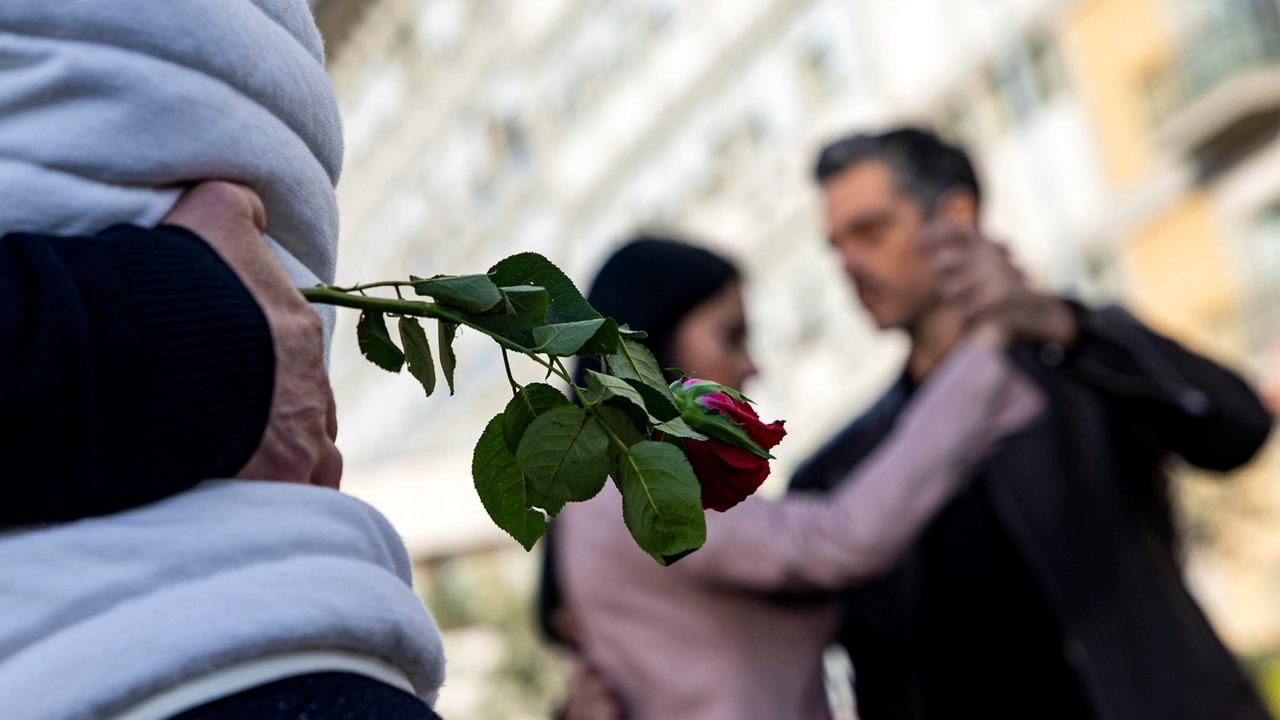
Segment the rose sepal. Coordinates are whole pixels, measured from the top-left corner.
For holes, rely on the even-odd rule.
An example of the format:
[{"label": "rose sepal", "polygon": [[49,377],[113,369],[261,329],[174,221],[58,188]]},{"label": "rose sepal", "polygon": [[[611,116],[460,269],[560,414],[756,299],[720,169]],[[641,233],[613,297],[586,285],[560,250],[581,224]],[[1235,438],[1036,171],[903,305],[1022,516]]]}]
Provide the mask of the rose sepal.
[{"label": "rose sepal", "polygon": [[751,404],[750,400],[738,392],[720,384],[701,380],[683,380],[672,384],[672,392],[676,396],[682,419],[697,432],[716,438],[734,447],[742,449],[767,460],[775,458],[766,449],[752,439],[742,427],[723,411],[698,402],[710,395],[721,394],[736,402]]}]

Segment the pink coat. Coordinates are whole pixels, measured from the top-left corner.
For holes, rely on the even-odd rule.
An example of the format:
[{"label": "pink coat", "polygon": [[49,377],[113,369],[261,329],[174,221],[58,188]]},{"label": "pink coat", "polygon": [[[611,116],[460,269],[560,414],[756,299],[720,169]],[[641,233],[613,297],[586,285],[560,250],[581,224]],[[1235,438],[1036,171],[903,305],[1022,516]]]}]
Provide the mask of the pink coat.
[{"label": "pink coat", "polygon": [[[820,720],[828,717],[820,654],[835,636],[841,608],[818,592],[805,599],[802,592],[842,588],[891,568],[997,440],[1032,420],[1045,404],[1037,388],[998,352],[971,344],[957,347],[918,392],[894,431],[832,496],[770,500],[754,497],[725,513],[708,513],[706,546],[666,569],[637,548],[622,521],[620,493],[610,484],[592,501],[567,507],[558,518],[557,564],[566,605],[581,635],[582,653],[617,688],[630,720]],[[793,591],[790,598],[778,597],[778,591]]]}]

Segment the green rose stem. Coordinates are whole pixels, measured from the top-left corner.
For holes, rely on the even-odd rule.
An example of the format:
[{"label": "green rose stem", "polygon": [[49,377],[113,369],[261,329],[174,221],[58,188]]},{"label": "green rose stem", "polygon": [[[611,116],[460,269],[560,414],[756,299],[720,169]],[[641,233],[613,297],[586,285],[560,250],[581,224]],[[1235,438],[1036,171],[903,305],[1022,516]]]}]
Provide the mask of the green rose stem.
[{"label": "green rose stem", "polygon": [[594,406],[588,401],[561,362],[553,357],[549,362],[509,339],[469,322],[460,314],[431,302],[396,300],[368,296],[363,294],[365,290],[380,287],[394,287],[398,294],[401,287],[413,287],[413,282],[385,281],[345,288],[330,286],[318,286],[311,288],[301,288],[300,291],[309,302],[341,306],[356,309],[441,320],[472,328],[492,338],[504,349],[503,357],[508,379],[515,391],[519,386],[512,376],[507,351],[516,351],[530,358],[568,383],[580,403],[600,424],[610,438],[625,454],[630,448],[609,426]]},{"label": "green rose stem", "polygon": [[[502,413],[490,420],[473,451],[472,474],[480,500],[495,523],[529,550],[567,502],[582,502],[597,494],[611,474],[622,496],[623,519],[639,547],[663,565],[702,545],[706,536],[699,480],[682,445],[669,442],[673,438],[707,439],[704,428],[731,445],[762,454],[734,421],[676,398],[651,353],[637,341],[645,336],[598,314],[559,268],[536,253],[522,253],[506,258],[481,275],[418,277],[342,287],[325,284],[300,290],[307,301],[361,310],[356,334],[362,355],[376,366],[396,374],[406,367],[430,397],[437,380],[430,345],[417,319],[438,322],[440,363],[452,394],[456,357],[451,349],[457,327],[469,327],[498,343],[513,397]],[[518,384],[511,370],[510,352],[526,356],[567,385],[571,395],[543,383]],[[565,358],[577,355],[599,359],[601,370],[587,373],[587,387],[579,387],[567,368]],[[399,347],[386,328],[387,317],[398,317]],[[396,297],[376,297],[366,292],[377,287]],[[405,287],[428,300],[405,300]],[[652,440],[661,431],[666,441]]]},{"label": "green rose stem", "polygon": [[506,350],[512,350],[527,356],[572,384],[568,374],[560,371],[537,355],[505,337],[470,322],[461,314],[431,302],[386,299],[359,294],[368,288],[396,286],[412,286],[412,283],[388,281],[344,288],[328,286],[319,286],[312,288],[299,288],[302,295],[311,303],[326,304],[395,315],[413,316],[446,321],[462,326],[469,327],[490,337]]}]

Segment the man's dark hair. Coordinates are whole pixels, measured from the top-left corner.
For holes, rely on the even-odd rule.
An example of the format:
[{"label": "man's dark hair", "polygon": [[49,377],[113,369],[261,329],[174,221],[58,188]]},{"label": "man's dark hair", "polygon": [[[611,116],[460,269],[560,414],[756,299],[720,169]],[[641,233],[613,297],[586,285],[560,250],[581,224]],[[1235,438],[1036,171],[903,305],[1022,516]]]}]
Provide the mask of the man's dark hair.
[{"label": "man's dark hair", "polygon": [[927,215],[932,213],[941,197],[952,188],[964,188],[972,192],[977,203],[981,201],[980,186],[971,162],[964,151],[943,141],[933,133],[915,128],[902,128],[879,134],[857,134],[840,139],[825,146],[819,156],[815,170],[815,178],[821,185],[848,168],[869,160],[878,160],[887,164],[894,174],[899,191],[918,200]]}]

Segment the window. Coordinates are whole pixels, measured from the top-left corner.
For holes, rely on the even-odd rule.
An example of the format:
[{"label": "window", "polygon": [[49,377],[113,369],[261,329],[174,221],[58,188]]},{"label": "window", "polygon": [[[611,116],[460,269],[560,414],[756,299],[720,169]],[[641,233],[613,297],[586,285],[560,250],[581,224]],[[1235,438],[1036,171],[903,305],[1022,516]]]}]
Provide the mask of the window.
[{"label": "window", "polygon": [[1049,38],[1038,36],[1019,44],[1003,57],[988,67],[985,74],[985,91],[989,96],[995,109],[997,126],[1002,129],[1023,125],[1044,105],[1056,97],[1066,87],[1065,74],[1055,47]]}]

